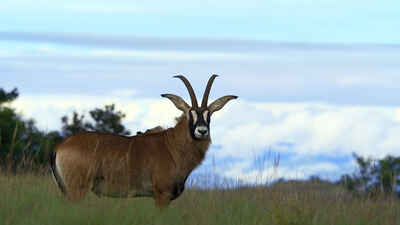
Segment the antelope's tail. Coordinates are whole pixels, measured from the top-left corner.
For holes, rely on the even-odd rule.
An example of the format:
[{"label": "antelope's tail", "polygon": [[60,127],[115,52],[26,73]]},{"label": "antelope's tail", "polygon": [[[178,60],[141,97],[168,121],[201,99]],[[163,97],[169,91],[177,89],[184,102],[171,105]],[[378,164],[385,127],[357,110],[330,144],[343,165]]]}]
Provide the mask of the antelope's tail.
[{"label": "antelope's tail", "polygon": [[61,176],[60,175],[58,169],[57,171],[56,158],[56,152],[54,151],[52,151],[49,158],[50,162],[51,171],[55,182],[63,194],[66,194],[65,185],[63,181]]}]

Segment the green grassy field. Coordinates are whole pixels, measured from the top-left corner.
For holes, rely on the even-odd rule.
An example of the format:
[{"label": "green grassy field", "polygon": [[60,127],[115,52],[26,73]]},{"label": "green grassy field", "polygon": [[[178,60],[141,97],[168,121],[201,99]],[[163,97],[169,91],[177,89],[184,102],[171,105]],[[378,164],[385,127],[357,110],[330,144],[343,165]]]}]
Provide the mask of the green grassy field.
[{"label": "green grassy field", "polygon": [[288,183],[276,185],[272,187],[253,187],[230,190],[202,190],[188,189],[165,210],[161,211],[155,208],[152,198],[117,199],[107,198],[98,198],[91,193],[83,202],[70,202],[62,198],[61,194],[49,176],[22,175],[16,176],[0,175],[0,225],[53,225],[57,224],[96,225],[108,224],[117,225],[129,225],[134,224],[147,225],[156,224],[191,225],[202,224],[207,225],[216,224],[220,225],[233,224],[241,225],[246,224],[297,225],[362,225],[366,224],[375,225],[393,225],[400,224],[400,201],[396,199],[362,199],[354,197],[339,187],[325,184],[297,183]]}]

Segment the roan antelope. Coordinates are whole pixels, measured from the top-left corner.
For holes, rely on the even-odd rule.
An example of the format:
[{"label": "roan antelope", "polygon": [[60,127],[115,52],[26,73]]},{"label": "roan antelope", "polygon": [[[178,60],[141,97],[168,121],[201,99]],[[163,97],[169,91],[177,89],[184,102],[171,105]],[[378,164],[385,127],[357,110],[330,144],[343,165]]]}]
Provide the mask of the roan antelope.
[{"label": "roan antelope", "polygon": [[161,96],[169,99],[183,114],[178,118],[175,127],[164,129],[157,127],[130,137],[93,132],[84,132],[71,136],[58,145],[50,155],[50,161],[52,173],[59,188],[69,199],[76,200],[82,199],[89,190],[93,192],[98,196],[121,197],[131,197],[146,196],[154,198],[157,208],[166,206],[183,192],[187,177],[203,160],[211,142],[210,135],[210,118],[213,113],[221,109],[229,101],[238,97],[231,95],[222,97],[207,106],[210,90],[213,82],[217,75],[212,75],[207,84],[203,97],[201,106],[199,107],[192,86],[184,76],[180,75],[175,77],[181,79],[185,85],[190,95],[192,106],[188,105],[181,97],[173,94],[162,94]]}]

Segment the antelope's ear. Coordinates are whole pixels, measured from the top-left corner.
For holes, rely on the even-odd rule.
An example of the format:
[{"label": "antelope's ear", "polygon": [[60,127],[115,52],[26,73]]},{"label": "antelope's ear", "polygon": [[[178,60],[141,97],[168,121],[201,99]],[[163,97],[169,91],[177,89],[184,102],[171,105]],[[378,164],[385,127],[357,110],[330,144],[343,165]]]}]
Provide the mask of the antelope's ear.
[{"label": "antelope's ear", "polygon": [[190,108],[190,106],[180,97],[176,95],[172,94],[161,94],[162,97],[165,97],[171,100],[178,109],[184,112],[188,112]]},{"label": "antelope's ear", "polygon": [[231,95],[227,95],[219,98],[213,102],[208,106],[208,108],[211,114],[214,112],[219,110],[223,108],[226,103],[231,100],[234,99],[238,98],[238,96]]}]

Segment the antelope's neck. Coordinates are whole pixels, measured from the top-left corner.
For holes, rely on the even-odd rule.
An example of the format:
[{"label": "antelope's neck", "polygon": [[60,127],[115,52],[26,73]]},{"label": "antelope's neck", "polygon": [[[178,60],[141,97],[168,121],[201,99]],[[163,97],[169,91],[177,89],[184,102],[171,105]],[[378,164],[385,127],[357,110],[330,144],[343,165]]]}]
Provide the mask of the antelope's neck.
[{"label": "antelope's neck", "polygon": [[193,139],[190,133],[188,122],[185,116],[183,116],[178,119],[176,126],[170,130],[168,137],[169,141],[169,149],[174,160],[178,170],[184,171],[187,173],[189,173],[194,169],[204,160],[205,156],[211,142],[211,140],[209,137],[204,140],[197,140]]}]

